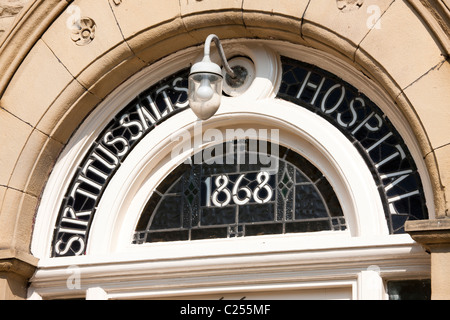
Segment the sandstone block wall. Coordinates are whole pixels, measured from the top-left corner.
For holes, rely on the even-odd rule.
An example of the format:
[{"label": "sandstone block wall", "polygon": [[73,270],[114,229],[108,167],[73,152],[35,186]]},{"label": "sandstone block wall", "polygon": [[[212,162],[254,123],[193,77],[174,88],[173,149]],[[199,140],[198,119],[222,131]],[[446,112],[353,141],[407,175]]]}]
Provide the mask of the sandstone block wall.
[{"label": "sandstone block wall", "polygon": [[13,23],[15,17],[25,5],[29,0],[0,0],[0,40],[4,34],[10,27]]}]

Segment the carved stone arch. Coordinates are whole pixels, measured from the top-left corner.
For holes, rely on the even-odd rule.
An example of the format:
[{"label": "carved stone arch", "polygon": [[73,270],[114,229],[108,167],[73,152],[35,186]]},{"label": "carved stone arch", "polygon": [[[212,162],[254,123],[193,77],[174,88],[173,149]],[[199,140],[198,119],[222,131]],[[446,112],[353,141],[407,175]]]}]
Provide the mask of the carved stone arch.
[{"label": "carved stone arch", "polygon": [[[248,38],[273,39],[312,47],[327,52],[359,69],[387,92],[409,122],[427,164],[432,183],[437,217],[447,216],[449,195],[448,178],[443,173],[449,168],[448,111],[450,71],[445,24],[445,9],[431,1],[424,1],[431,10],[412,1],[365,1],[358,9],[343,13],[334,2],[326,8],[313,1],[281,1],[275,8],[272,1],[165,1],[163,6],[155,6],[146,1],[145,8],[137,7],[134,1],[93,1],[31,0],[19,14],[13,26],[4,36],[0,43],[0,69],[4,70],[0,76],[0,134],[4,140],[0,176],[0,221],[1,225],[0,246],[8,249],[0,251],[0,259],[13,259],[35,266],[37,261],[29,252],[34,216],[48,176],[69,138],[86,116],[115,88],[143,68],[177,51],[201,44],[207,34],[216,33],[221,39]],[[70,14],[69,5],[77,5],[83,14],[96,22],[95,38],[81,47],[75,44],[67,27]],[[379,3],[381,28],[367,28],[368,6]],[[436,11],[441,18],[436,20]]]}]

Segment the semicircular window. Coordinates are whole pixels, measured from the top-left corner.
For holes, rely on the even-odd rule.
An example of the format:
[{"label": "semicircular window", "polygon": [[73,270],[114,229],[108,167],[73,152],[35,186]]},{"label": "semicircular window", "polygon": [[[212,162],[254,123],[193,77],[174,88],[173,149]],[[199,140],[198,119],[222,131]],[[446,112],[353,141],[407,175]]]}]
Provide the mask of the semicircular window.
[{"label": "semicircular window", "polygon": [[327,230],[336,231],[347,229],[342,209],[332,187],[323,174],[305,158],[290,149],[260,140],[236,140],[214,146],[197,153],[175,169],[157,188],[151,196],[139,220],[133,240],[133,244],[168,241],[182,241],[264,235],[323,231]]}]

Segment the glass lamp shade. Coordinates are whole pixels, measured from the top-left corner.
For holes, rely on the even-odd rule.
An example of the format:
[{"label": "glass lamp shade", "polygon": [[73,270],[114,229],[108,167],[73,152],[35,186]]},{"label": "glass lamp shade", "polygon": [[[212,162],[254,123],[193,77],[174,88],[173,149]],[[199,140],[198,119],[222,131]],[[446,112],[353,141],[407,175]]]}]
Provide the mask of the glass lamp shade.
[{"label": "glass lamp shade", "polygon": [[199,119],[206,120],[213,116],[217,111],[221,103],[223,76],[214,73],[204,72],[200,72],[198,73],[194,73],[190,75],[188,84],[189,88],[189,93],[188,95],[190,106]]}]

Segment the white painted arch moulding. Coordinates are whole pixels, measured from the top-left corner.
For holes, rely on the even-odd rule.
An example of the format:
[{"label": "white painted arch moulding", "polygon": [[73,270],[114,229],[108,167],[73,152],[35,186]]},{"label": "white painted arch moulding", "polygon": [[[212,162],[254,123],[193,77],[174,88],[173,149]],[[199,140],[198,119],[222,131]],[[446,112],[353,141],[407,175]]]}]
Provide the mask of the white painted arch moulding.
[{"label": "white painted arch moulding", "polygon": [[[257,292],[274,290],[301,289],[316,287],[334,287],[352,284],[353,299],[369,298],[374,299],[386,299],[385,290],[381,280],[429,277],[430,267],[429,256],[416,244],[404,235],[364,239],[335,237],[332,246],[327,245],[314,251],[303,248],[288,246],[281,251],[271,251],[271,246],[267,246],[265,252],[248,252],[238,255],[229,255],[228,252],[200,259],[187,257],[176,259],[159,259],[159,257],[148,257],[138,253],[116,255],[113,262],[108,256],[66,258],[51,260],[46,266],[40,267],[32,278],[29,293],[30,299],[42,299],[84,297],[91,288],[103,288],[107,299],[165,298],[176,296],[183,296],[187,299],[196,295],[235,292]],[[377,276],[380,281],[375,287],[373,283],[365,283],[363,273],[374,268],[378,268]],[[68,278],[75,273],[80,276],[80,286],[76,288],[67,288]],[[382,294],[377,296],[371,296],[371,292],[380,290]],[[264,246],[265,242],[259,242],[259,246]]]},{"label": "white painted arch moulding", "polygon": [[[312,113],[290,103],[271,99],[255,101],[243,100],[233,104],[232,98],[224,101],[216,117],[202,125],[203,131],[212,128],[222,131],[224,138],[226,129],[275,129],[280,130],[280,144],[289,147],[306,157],[321,170],[331,183],[342,205],[352,236],[388,235],[383,208],[374,182],[364,161],[352,144],[330,124]],[[136,147],[119,169],[111,181],[101,200],[91,231],[87,254],[95,255],[104,253],[129,252],[142,246],[129,246],[137,221],[153,189],[157,187],[171,171],[187,158],[196,152],[191,149],[173,159],[171,153],[177,141],[172,138],[180,136],[187,130],[193,138],[196,119],[189,110],[174,116],[148,134]],[[203,145],[201,149],[223,141],[214,141]],[[194,249],[195,245],[191,244],[187,247],[200,252],[205,250]]]},{"label": "white painted arch moulding", "polygon": [[[42,34],[58,15],[62,12],[72,0],[31,0],[27,9],[17,21],[15,28],[9,33],[6,39],[1,45],[1,51],[0,58],[2,66],[0,69],[9,71],[1,74],[0,85],[0,92],[4,93],[4,90],[20,64]],[[419,8],[418,11],[420,16],[423,16],[423,9],[421,3],[431,3],[427,0],[422,1],[408,0],[408,2],[418,4]],[[439,37],[440,41],[445,41],[448,49],[448,38]],[[16,51],[20,43],[20,53]],[[428,17],[425,21],[434,20]],[[19,212],[19,208],[15,211]],[[24,42],[27,45],[23,46]],[[31,222],[28,224],[31,226]]]},{"label": "white painted arch moulding", "polygon": [[[36,222],[32,245],[32,253],[40,258],[49,257],[52,230],[63,195],[78,164],[84,156],[88,148],[104,127],[115,114],[138,94],[160,79],[186,66],[189,61],[195,61],[201,49],[193,48],[175,54],[157,63],[138,74],[119,88],[116,92],[108,97],[99,108],[95,110],[74,136],[61,156],[51,176],[43,195]],[[432,193],[426,168],[415,140],[414,135],[399,111],[390,102],[389,98],[379,87],[357,71],[343,62],[336,61],[331,55],[309,48],[268,41],[250,41],[246,38],[245,43],[253,43],[242,50],[254,60],[257,66],[264,66],[264,70],[255,81],[248,93],[240,97],[230,98],[230,104],[240,102],[244,106],[248,97],[251,106],[255,99],[271,99],[278,84],[279,69],[276,52],[314,64],[338,75],[348,82],[362,91],[386,113],[402,135],[416,162],[423,181],[430,213],[434,212],[432,205]],[[244,47],[238,40],[225,41],[224,46]],[[272,61],[272,67],[267,67],[268,63],[260,63],[268,60]],[[261,51],[262,46],[268,49],[265,53]]]},{"label": "white painted arch moulding", "polygon": [[[191,48],[172,55],[137,74],[104,100],[91,114],[74,135],[65,148],[56,163],[43,194],[36,220],[31,248],[34,255],[41,258],[49,256],[51,238],[53,233],[49,226],[56,221],[57,215],[63,194],[68,187],[78,165],[86,154],[93,142],[112,118],[125,106],[140,93],[158,81],[171,74],[187,67],[202,58],[201,49],[197,48]],[[253,60],[258,69],[250,89],[243,96],[253,100],[259,97],[267,97],[276,95],[274,91],[278,84],[276,82],[280,77],[280,67],[277,55],[270,50],[265,50],[261,44],[256,43],[245,46],[239,45],[226,53],[234,55],[238,53],[246,55]],[[215,61],[217,51],[213,51],[211,59]],[[251,90],[257,85],[258,90]]]},{"label": "white painted arch moulding", "polygon": [[[55,0],[30,0],[28,6],[21,14],[15,25],[3,40],[0,46],[0,63],[5,73],[0,74],[0,93],[4,92],[22,62],[29,53],[33,51],[33,47],[51,24],[62,14],[64,14],[64,9],[73,1]],[[436,204],[440,212],[445,205],[438,201],[442,190],[436,187],[435,191],[436,197]],[[165,35],[160,34],[158,35],[152,35],[149,40],[152,44],[159,44],[162,39]],[[214,32],[221,28],[214,25],[214,23],[208,20],[205,23],[209,24],[204,31],[209,31]],[[423,138],[425,135],[425,129],[417,126],[414,134]],[[424,16],[423,12],[429,12],[420,4],[414,7],[420,16]],[[103,70],[96,70],[104,76],[103,78],[107,83],[111,75],[103,72],[110,72]],[[265,25],[260,25],[261,29],[267,33],[263,37],[269,37],[270,29]],[[375,68],[376,62],[371,60],[372,66],[368,65],[363,66],[364,69],[369,71]],[[433,174],[433,185],[440,186],[439,176]],[[120,57],[109,57],[117,65],[123,62]],[[414,143],[407,145],[419,148],[416,142],[417,139],[413,137]],[[429,145],[425,143],[421,145],[422,150],[428,150]],[[429,167],[433,170],[437,168],[436,163],[433,162]],[[269,12],[260,12],[261,17],[270,14]],[[435,213],[435,209],[430,209],[431,219]],[[159,58],[169,53],[167,51],[161,50],[162,54]],[[427,197],[428,203],[433,206],[431,198]],[[293,40],[296,36],[300,40],[299,34],[292,34]],[[439,36],[437,37],[442,41],[449,41]],[[426,167],[423,168],[427,178],[428,176]],[[284,30],[285,34],[292,33],[292,31]],[[68,124],[62,121],[61,128]],[[430,21],[430,14],[424,21]],[[20,207],[14,209],[20,214]],[[38,159],[30,159],[37,162],[42,160]],[[28,223],[31,227],[32,223],[29,218]],[[383,86],[389,86],[390,84],[383,83]],[[426,178],[425,185],[430,179]],[[38,164],[32,168],[39,168]],[[335,56],[334,61],[338,62]],[[426,187],[425,190],[432,190]],[[283,23],[280,22],[281,29]],[[408,127],[408,132],[412,132]],[[421,171],[422,177],[425,175]],[[274,31],[275,36],[278,34]]]}]

